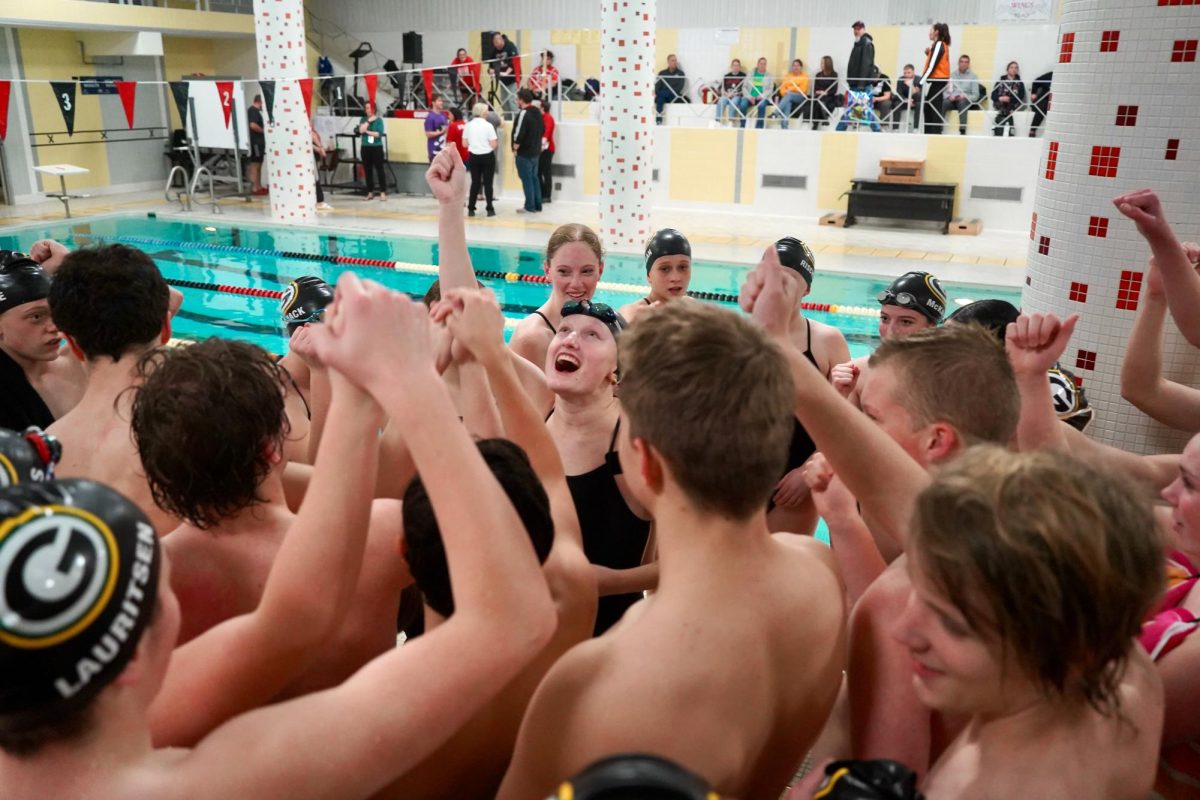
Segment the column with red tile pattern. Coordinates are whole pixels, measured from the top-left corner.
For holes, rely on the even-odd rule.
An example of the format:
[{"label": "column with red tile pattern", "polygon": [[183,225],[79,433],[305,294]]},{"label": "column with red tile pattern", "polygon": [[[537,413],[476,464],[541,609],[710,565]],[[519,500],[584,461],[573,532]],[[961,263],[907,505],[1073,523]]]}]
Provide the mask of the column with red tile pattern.
[{"label": "column with red tile pattern", "polygon": [[267,122],[266,130],[267,148],[263,183],[270,187],[271,219],[282,222],[315,222],[315,167],[312,148],[310,123],[298,80],[308,76],[304,8],[302,0],[254,0],[255,29],[260,79],[276,81],[273,111],[274,124]]},{"label": "column with red tile pattern", "polygon": [[[1200,39],[1200,8],[1193,2],[1154,0],[1063,0],[1058,60],[1054,70],[1054,109],[1047,119],[1047,147],[1039,174],[1023,303],[1025,310],[1082,315],[1062,362],[1077,369],[1097,415],[1089,433],[1099,439],[1140,453],[1178,451],[1188,436],[1170,432],[1137,411],[1120,396],[1120,372],[1130,332],[1142,301],[1149,249],[1133,225],[1110,202],[1116,195],[1143,187],[1155,188],[1180,239],[1200,240],[1200,195],[1193,186],[1200,167],[1200,104],[1191,101],[1200,82],[1200,69],[1195,42]],[[1189,346],[1169,322],[1164,348],[1165,376],[1189,385],[1200,385],[1200,352]]]},{"label": "column with red tile pattern", "polygon": [[650,235],[651,215],[650,206],[654,123],[653,108],[653,89],[656,35],[656,0],[601,0],[600,185],[600,204],[601,236],[607,248],[616,251],[639,252]]}]

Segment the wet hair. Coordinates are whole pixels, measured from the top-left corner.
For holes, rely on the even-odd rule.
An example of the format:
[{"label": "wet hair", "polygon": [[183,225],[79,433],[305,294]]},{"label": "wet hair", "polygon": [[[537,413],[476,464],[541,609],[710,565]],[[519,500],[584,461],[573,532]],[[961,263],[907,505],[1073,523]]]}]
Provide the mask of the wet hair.
[{"label": "wet hair", "polygon": [[599,264],[603,262],[605,254],[599,238],[595,232],[588,226],[576,223],[559,226],[550,237],[547,244],[544,263],[549,266],[558,250],[565,245],[575,242],[581,242],[587,245],[594,253]]},{"label": "wet hair", "polygon": [[[435,279],[430,285],[422,299],[423,304],[429,309],[432,304],[441,300],[441,294],[440,279]],[[477,280],[477,288],[483,289],[487,287],[483,283]]]},{"label": "wet hair", "polygon": [[943,42],[948,46],[951,44],[951,37],[948,25],[943,22],[933,23],[932,27],[938,39]]},{"label": "wet hair", "polygon": [[138,249],[117,244],[75,250],[65,257],[51,284],[48,300],[53,321],[58,329],[73,339],[89,361],[104,357],[118,360],[129,352],[156,344],[168,315],[169,289],[157,267],[147,254]]},{"label": "wet hair", "polygon": [[260,347],[238,341],[211,338],[192,345],[153,351],[142,358],[137,368],[143,380],[133,400],[131,428],[154,501],[162,509],[202,529],[209,529],[254,503],[264,502],[257,488],[272,469],[271,452],[282,453],[283,441],[290,429],[284,404],[285,376],[273,357]]},{"label": "wet hair", "polygon": [[1155,524],[1150,508],[1129,483],[1068,456],[1047,451],[1016,454],[997,447],[974,447],[938,472],[933,484],[917,498],[910,553],[934,588],[961,612],[969,626],[984,637],[998,640],[1003,653],[1011,653],[1020,669],[1051,698],[1082,700],[1102,714],[1120,713],[1119,685],[1142,622],[1165,585],[1163,550],[1153,532]]},{"label": "wet hair", "polygon": [[629,421],[629,437],[642,439],[661,454],[678,484],[697,508],[741,520],[764,509],[784,469],[794,424],[793,382],[782,351],[751,320],[729,310],[702,303],[671,303],[641,318],[622,335],[618,343],[622,368],[621,401]]},{"label": "wet hair", "polygon": [[[407,488],[403,497],[403,533],[406,545],[406,558],[410,571],[428,606],[443,617],[450,617],[455,609],[447,557],[433,506],[418,473]],[[548,495],[524,451],[513,442],[503,439],[485,439],[477,443],[481,455],[513,505],[528,534],[540,564],[545,562],[553,544],[554,528]]]},{"label": "wet hair", "polygon": [[896,400],[911,416],[914,428],[940,421],[951,424],[968,445],[985,442],[1007,446],[1015,434],[1019,415],[1019,395],[1013,370],[1004,350],[995,337],[979,324],[955,325],[923,330],[884,340],[868,360],[872,369],[890,364],[897,372]]}]

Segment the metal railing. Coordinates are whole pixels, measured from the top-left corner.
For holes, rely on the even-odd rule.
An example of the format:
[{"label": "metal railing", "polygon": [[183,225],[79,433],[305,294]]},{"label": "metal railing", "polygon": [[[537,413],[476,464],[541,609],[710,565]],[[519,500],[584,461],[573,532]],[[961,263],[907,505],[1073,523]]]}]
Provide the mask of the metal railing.
[{"label": "metal railing", "polygon": [[220,214],[221,210],[219,205],[218,198],[215,192],[214,177],[210,169],[206,166],[199,166],[195,172],[189,190],[189,195],[196,196],[196,188],[200,181],[202,176],[208,175],[208,194],[212,214]]},{"label": "metal railing", "polygon": [[[174,165],[169,172],[164,191],[164,196],[168,202],[179,201],[184,212],[191,212],[191,194],[186,171],[181,165]],[[177,175],[181,178],[181,186],[173,198],[171,192],[175,185],[175,179]]]},{"label": "metal railing", "polygon": [[105,2],[112,4],[147,7],[193,9],[199,11],[206,11],[243,14],[253,14],[253,0],[91,0],[95,2]]}]

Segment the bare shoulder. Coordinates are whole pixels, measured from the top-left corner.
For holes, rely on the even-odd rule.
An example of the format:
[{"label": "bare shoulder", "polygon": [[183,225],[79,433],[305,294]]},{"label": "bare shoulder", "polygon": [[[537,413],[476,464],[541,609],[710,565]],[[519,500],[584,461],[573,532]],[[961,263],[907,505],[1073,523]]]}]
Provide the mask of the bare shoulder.
[{"label": "bare shoulder", "polygon": [[627,304],[621,307],[618,313],[625,319],[627,323],[631,323],[640,313],[641,309],[648,307],[643,301],[639,300]]},{"label": "bare shoulder", "polygon": [[519,322],[510,341],[510,346],[512,350],[538,366],[543,366],[545,353],[553,336],[545,321],[536,316],[531,314]]},{"label": "bare shoulder", "polygon": [[771,537],[775,543],[785,549],[787,553],[799,561],[810,564],[819,571],[821,566],[836,573],[836,561],[829,547],[811,536],[803,536],[790,533],[774,533]]}]

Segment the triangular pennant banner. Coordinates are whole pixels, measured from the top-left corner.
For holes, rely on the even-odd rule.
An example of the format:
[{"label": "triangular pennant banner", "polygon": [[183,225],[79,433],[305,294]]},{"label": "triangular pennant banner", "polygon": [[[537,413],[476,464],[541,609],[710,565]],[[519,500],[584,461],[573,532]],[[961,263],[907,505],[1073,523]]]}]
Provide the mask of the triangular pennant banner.
[{"label": "triangular pennant banner", "polygon": [[426,69],[421,71],[422,80],[426,95],[427,105],[432,109],[432,103],[435,92],[433,78],[433,69]]},{"label": "triangular pennant banner", "polygon": [[73,135],[75,116],[75,105],[77,85],[75,81],[50,82],[66,126],[69,135]]},{"label": "triangular pennant banner", "polygon": [[9,80],[0,80],[0,141],[4,140],[7,132],[8,112],[11,84]]},{"label": "triangular pennant banner", "polygon": [[258,81],[261,90],[267,115],[268,122],[273,125],[274,124],[273,111],[273,106],[275,94],[275,81],[271,80],[260,80]]},{"label": "triangular pennant banner", "polygon": [[378,84],[378,74],[365,74],[364,80],[368,95],[368,98],[373,107],[376,106],[376,95]]},{"label": "triangular pennant banner", "polygon": [[186,132],[187,126],[189,88],[188,82],[184,81],[174,81],[169,84],[179,115],[182,127]]},{"label": "triangular pennant banner", "polygon": [[233,81],[216,81],[215,84],[223,114],[225,127],[229,128],[230,121],[233,104]]},{"label": "triangular pennant banner", "polygon": [[311,118],[312,112],[313,79],[310,77],[297,80],[301,92],[305,107],[306,114],[306,118]]},{"label": "triangular pennant banner", "polygon": [[137,83],[132,81],[115,81],[115,86],[120,97],[129,128],[132,129],[134,122],[135,98]]}]

